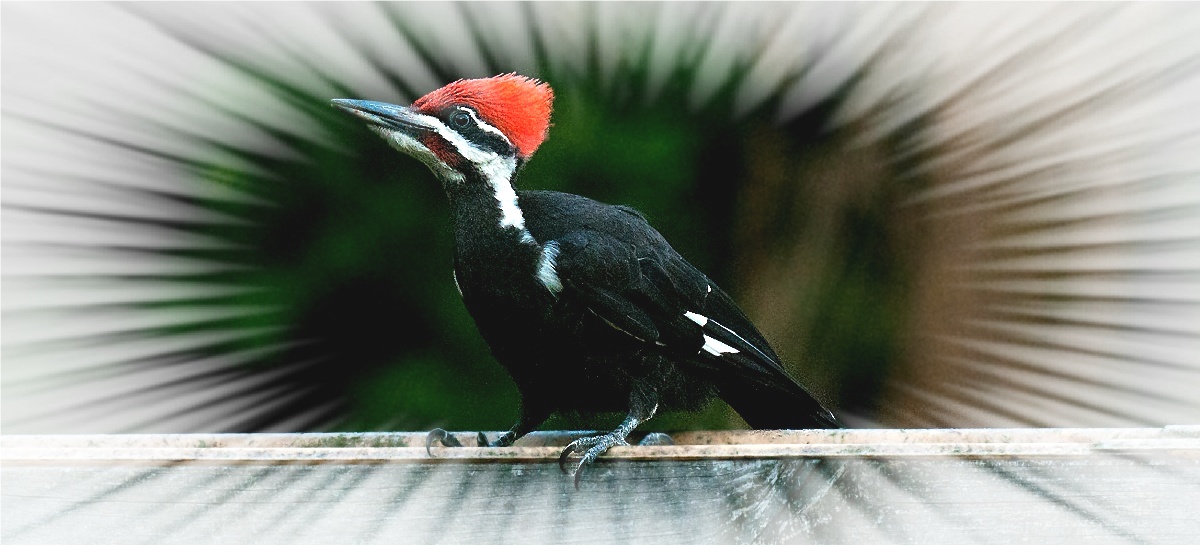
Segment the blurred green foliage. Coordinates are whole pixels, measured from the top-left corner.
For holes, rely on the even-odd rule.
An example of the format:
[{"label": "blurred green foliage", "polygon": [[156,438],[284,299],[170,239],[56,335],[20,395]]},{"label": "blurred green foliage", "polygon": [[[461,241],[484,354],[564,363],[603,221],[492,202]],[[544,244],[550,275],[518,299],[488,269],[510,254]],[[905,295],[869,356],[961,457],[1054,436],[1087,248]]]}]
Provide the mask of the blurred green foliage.
[{"label": "blurred green foliage", "polygon": [[[273,381],[296,393],[260,418],[242,423],[243,432],[268,427],[315,408],[325,408],[308,421],[292,424],[298,430],[453,429],[505,430],[516,416],[517,391],[501,367],[491,359],[450,279],[453,246],[446,199],[433,175],[416,161],[394,151],[354,119],[328,107],[329,96],[313,96],[269,75],[229,60],[286,102],[318,123],[342,149],[257,126],[296,152],[283,159],[208,142],[254,169],[218,164],[194,164],[202,182],[232,187],[255,198],[251,201],[210,200],[199,204],[241,220],[239,225],[206,225],[195,229],[230,243],[226,249],[194,251],[195,257],[238,267],[228,271],[197,274],[182,280],[246,288],[235,296],[171,303],[184,307],[215,306],[263,310],[188,327],[241,331],[234,341],[209,345],[200,353],[245,353],[244,373],[278,372]],[[691,261],[731,292],[774,289],[770,284],[753,285],[739,267],[750,255],[769,260],[803,233],[809,211],[800,199],[827,190],[826,180],[805,178],[803,156],[833,137],[827,127],[838,94],[782,126],[769,122],[773,101],[736,120],[730,115],[739,69],[705,106],[691,107],[692,66],[685,61],[653,100],[627,89],[643,88],[644,69],[626,67],[622,89],[603,84],[597,76],[541,73],[557,94],[550,137],[518,177],[518,187],[566,191],[636,207]],[[821,370],[803,375],[825,400],[867,411],[880,394],[890,363],[899,351],[906,274],[886,240],[891,197],[833,212],[841,226],[827,246],[836,250],[816,279],[795,278],[810,306],[812,330],[774,339],[781,353]],[[762,238],[735,248],[735,225],[764,218],[739,216],[738,198],[755,184],[747,170],[752,161],[765,161],[801,174],[763,199],[789,204]],[[698,414],[657,416],[646,430],[730,427],[740,420],[719,400]],[[608,427],[620,419],[620,414],[591,418],[558,414],[546,428]],[[785,142],[776,157],[757,153],[749,136],[766,132]]]}]

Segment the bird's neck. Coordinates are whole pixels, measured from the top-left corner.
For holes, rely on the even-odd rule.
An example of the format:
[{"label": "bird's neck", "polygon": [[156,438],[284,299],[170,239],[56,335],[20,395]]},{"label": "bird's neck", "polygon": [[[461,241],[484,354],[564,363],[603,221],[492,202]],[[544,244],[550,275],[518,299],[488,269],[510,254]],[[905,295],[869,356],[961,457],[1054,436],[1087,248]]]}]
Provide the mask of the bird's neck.
[{"label": "bird's neck", "polygon": [[504,177],[487,178],[478,177],[448,189],[454,221],[456,244],[460,255],[465,252],[482,258],[499,259],[527,253],[534,256],[539,250],[538,243],[526,228],[524,215],[519,205],[519,200],[510,178]]}]

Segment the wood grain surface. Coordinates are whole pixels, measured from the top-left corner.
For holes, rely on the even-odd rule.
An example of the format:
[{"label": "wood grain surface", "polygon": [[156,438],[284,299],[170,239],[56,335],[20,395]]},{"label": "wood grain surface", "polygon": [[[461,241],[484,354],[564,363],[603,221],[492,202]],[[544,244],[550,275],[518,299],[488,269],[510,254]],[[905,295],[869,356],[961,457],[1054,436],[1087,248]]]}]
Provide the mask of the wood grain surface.
[{"label": "wood grain surface", "polygon": [[578,492],[556,464],[559,447],[578,433],[537,433],[508,449],[435,449],[432,459],[424,452],[424,434],[348,434],[3,436],[0,536],[6,544],[65,543],[127,544],[274,543],[830,543],[1200,543],[1200,426],[1157,429],[854,430],[809,432],[694,432],[677,434],[675,446],[615,448],[586,472]]}]

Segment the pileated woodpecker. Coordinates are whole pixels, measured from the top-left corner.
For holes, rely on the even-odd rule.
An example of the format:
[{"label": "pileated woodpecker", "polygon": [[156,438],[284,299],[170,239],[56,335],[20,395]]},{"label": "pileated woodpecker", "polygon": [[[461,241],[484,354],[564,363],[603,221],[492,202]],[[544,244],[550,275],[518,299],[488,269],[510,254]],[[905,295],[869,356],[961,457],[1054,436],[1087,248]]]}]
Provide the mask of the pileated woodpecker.
[{"label": "pileated woodpecker", "polygon": [[[547,136],[554,94],[547,84],[512,73],[483,79],[459,80],[425,95],[409,107],[369,101],[336,99],[333,105],[361,119],[393,147],[422,161],[440,179],[451,203],[456,245],[453,274],[466,306],[497,360],[509,371],[521,394],[521,414],[513,427],[490,445],[480,433],[479,445],[508,446],[559,410],[590,412],[629,411],[624,421],[611,433],[575,440],[561,453],[560,464],[577,452],[583,452],[575,471],[576,487],[582,469],[613,445],[625,445],[628,434],[660,409],[696,410],[717,394],[755,428],[835,428],[839,422],[808,391],[788,376],[772,348],[725,292],[678,254],[641,214],[629,207],[605,204],[577,195],[548,191],[514,191],[513,179]],[[459,442],[442,430],[433,430],[428,439],[456,447]]]}]

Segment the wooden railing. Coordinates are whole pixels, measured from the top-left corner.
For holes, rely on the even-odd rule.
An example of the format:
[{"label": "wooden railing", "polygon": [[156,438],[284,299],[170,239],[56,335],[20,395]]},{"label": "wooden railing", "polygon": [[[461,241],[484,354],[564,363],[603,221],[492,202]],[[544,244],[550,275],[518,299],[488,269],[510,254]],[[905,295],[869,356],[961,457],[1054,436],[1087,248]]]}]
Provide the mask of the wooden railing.
[{"label": "wooden railing", "polygon": [[[675,446],[615,447],[583,475],[580,491],[560,470],[556,458],[573,433],[535,433],[510,448],[433,448],[433,458],[426,453],[423,433],[13,436],[0,438],[0,539],[5,543],[255,543],[388,543],[946,543],[1200,543],[1200,425],[1154,429],[994,429],[693,432],[674,434]],[[474,434],[462,434],[461,441],[471,445]]]}]

